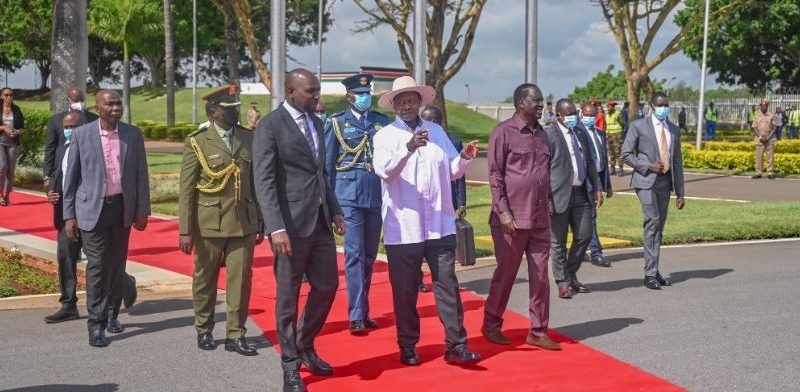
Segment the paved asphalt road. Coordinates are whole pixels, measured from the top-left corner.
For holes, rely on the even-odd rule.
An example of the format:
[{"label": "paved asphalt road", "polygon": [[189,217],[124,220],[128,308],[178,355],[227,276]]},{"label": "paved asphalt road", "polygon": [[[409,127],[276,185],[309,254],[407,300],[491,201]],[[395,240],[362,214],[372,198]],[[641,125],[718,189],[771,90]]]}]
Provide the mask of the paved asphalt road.
[{"label": "paved asphalt road", "polygon": [[[794,391],[800,383],[800,316],[796,304],[800,294],[800,263],[797,256],[800,240],[777,242],[664,248],[662,269],[676,284],[659,292],[642,288],[642,250],[630,249],[608,252],[613,268],[599,268],[585,263],[578,275],[595,292],[576,296],[570,300],[552,299],[550,326],[599,350],[693,391]],[[264,338],[252,338],[260,348],[260,356],[248,359],[221,349],[205,353],[195,348],[190,298],[142,302],[121,318],[128,330],[112,338],[111,346],[103,350],[88,347],[84,320],[46,326],[41,318],[52,310],[21,310],[0,312],[2,339],[0,350],[0,391],[195,391],[199,390],[280,391],[281,377],[278,355]],[[486,296],[493,267],[463,271],[458,275],[463,287]],[[509,305],[511,309],[527,315],[527,282],[522,268]],[[250,322],[248,336],[257,336],[261,331]],[[224,318],[222,301],[218,309],[218,320]]]}]

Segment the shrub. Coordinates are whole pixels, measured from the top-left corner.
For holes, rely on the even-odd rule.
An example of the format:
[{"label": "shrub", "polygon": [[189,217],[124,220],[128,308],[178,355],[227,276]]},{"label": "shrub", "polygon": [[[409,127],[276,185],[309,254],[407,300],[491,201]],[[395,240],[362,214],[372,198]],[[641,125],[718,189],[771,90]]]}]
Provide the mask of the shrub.
[{"label": "shrub", "polygon": [[166,125],[156,125],[151,128],[151,138],[154,139],[165,139],[167,135],[167,129]]},{"label": "shrub", "polygon": [[21,136],[21,141],[19,163],[27,165],[43,166],[39,159],[40,152],[43,148],[47,133],[47,126],[51,115],[49,111],[36,109],[21,108],[25,121],[25,126],[26,132]]},{"label": "shrub", "polygon": [[174,128],[169,128],[167,132],[167,138],[171,140],[182,140],[183,138],[183,131],[181,127],[172,127]]},{"label": "shrub", "polygon": [[25,165],[19,165],[16,169],[14,175],[14,181],[19,184],[26,183],[43,183],[43,173],[41,168]]},{"label": "shrub", "polygon": [[[733,151],[754,153],[755,149],[755,144],[753,141],[731,142],[709,141],[711,142],[702,142],[701,145],[702,150],[709,151]],[[775,153],[786,154],[800,154],[800,139],[793,140],[782,140],[777,142],[775,148]],[[693,148],[694,144],[684,143],[682,148]]]},{"label": "shrub", "polygon": [[137,122],[136,121],[135,125],[141,128],[148,126],[153,126],[158,124],[155,121],[151,120],[142,120]]},{"label": "shrub", "polygon": [[[707,150],[697,151],[692,148],[683,148],[684,167],[689,168],[702,168],[707,169],[730,170],[741,172],[754,170],[755,164],[755,152],[727,151],[719,151]],[[795,154],[775,153],[774,160],[775,171],[779,173],[796,174],[800,174],[800,154]]]},{"label": "shrub", "polygon": [[179,193],[179,176],[158,176],[152,177],[152,175],[149,182],[150,188],[150,196],[151,203],[172,202],[177,202]]},{"label": "shrub", "polygon": [[149,139],[153,136],[151,136],[152,132],[152,126],[148,125],[143,125],[145,126],[140,126],[140,129],[142,133],[142,135],[145,139]]}]

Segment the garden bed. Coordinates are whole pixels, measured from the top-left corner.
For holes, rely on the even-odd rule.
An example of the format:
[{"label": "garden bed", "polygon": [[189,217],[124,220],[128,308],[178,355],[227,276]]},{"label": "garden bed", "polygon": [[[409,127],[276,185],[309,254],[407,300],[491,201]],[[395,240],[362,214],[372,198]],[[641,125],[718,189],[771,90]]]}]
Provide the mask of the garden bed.
[{"label": "garden bed", "polygon": [[[49,261],[22,253],[0,248],[0,298],[26,295],[47,294],[60,293],[57,265]],[[78,291],[83,290],[85,285],[85,277],[83,273],[78,271]]]}]

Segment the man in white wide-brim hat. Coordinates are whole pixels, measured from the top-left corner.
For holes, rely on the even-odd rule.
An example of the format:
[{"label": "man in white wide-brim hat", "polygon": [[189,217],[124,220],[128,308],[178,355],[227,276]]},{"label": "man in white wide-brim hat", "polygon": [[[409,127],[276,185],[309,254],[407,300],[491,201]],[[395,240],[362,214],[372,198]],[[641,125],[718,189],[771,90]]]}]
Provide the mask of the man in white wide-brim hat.
[{"label": "man in white wide-brim hat", "polygon": [[382,180],[382,214],[384,225],[384,240],[388,261],[401,358],[403,364],[411,366],[421,363],[415,348],[420,336],[420,319],[416,308],[420,268],[424,258],[428,262],[432,275],[433,289],[440,318],[444,325],[446,346],[445,359],[448,363],[467,363],[480,361],[480,354],[466,350],[467,335],[463,325],[463,309],[454,268],[456,243],[455,214],[452,203],[450,181],[462,177],[478,150],[477,140],[467,143],[460,154],[455,149],[442,128],[435,123],[422,120],[419,114],[420,107],[433,101],[436,93],[432,87],[419,85],[408,75],[395,80],[391,91],[380,98],[378,106],[397,112],[395,121],[381,129],[374,137],[374,171]]}]

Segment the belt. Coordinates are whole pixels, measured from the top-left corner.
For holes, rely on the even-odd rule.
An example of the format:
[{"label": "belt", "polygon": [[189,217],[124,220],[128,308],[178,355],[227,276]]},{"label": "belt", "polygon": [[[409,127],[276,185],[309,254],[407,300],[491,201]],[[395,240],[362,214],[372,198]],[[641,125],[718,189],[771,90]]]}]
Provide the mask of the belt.
[{"label": "belt", "polygon": [[[354,169],[362,169],[368,171],[373,171],[373,167],[371,163],[365,162],[359,162],[350,167],[346,170],[342,170],[344,171],[348,171]],[[340,167],[344,167],[350,163],[339,163]]]},{"label": "belt", "polygon": [[120,202],[124,201],[123,200],[123,194],[118,194],[104,197],[104,204],[112,204]]},{"label": "belt", "polygon": [[572,186],[572,190],[573,192],[585,190],[585,184],[583,184],[579,186]]}]

